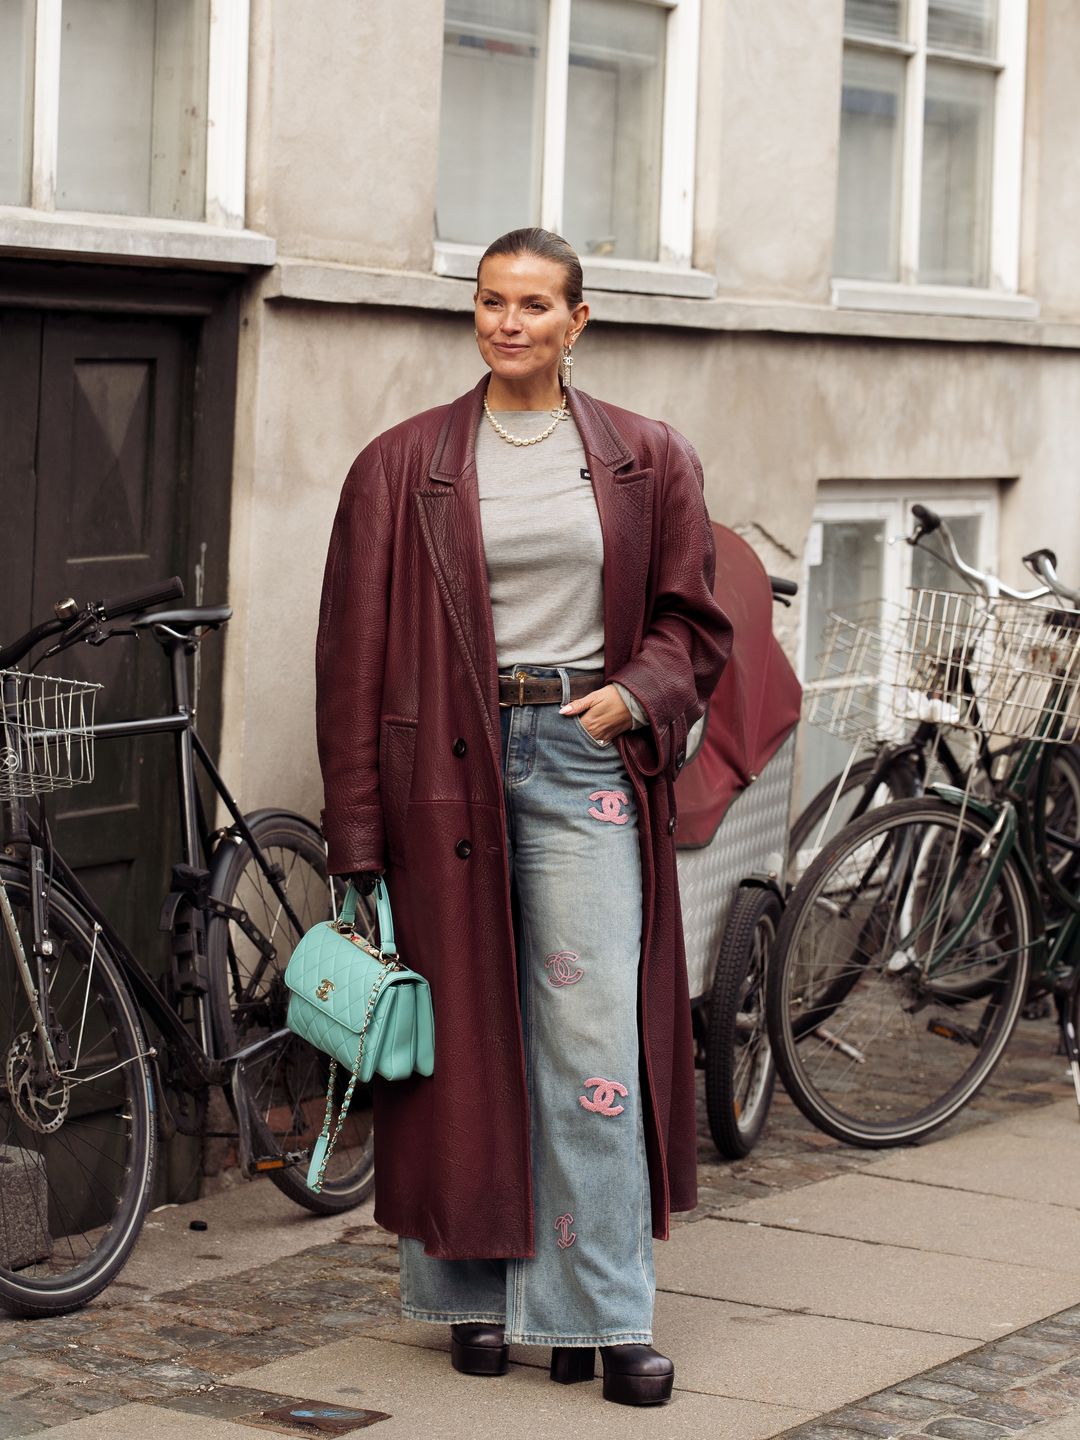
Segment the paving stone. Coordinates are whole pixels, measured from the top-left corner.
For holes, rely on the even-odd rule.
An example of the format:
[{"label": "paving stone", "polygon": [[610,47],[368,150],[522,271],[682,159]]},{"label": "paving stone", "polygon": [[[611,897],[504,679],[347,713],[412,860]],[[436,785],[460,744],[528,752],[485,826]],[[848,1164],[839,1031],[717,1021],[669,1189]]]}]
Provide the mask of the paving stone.
[{"label": "paving stone", "polygon": [[878,1440],[893,1440],[902,1423],[906,1429],[906,1421],[898,1417],[876,1413],[873,1409],[862,1407],[849,1407],[835,1413],[829,1417],[830,1422],[842,1429],[846,1428],[854,1440],[854,1436],[878,1437]]},{"label": "paving stone", "polygon": [[295,1402],[297,1398],[247,1387],[218,1385],[210,1390],[164,1397],[156,1403],[162,1408],[198,1415],[226,1419],[233,1417],[259,1413]]},{"label": "paving stone", "polygon": [[995,1422],[1010,1431],[1022,1430],[1037,1422],[1038,1416],[1010,1403],[1011,1392],[1006,1391],[1002,1399],[988,1399],[975,1402],[964,1407],[963,1415]]},{"label": "paving stone", "polygon": [[926,1435],[941,1437],[945,1440],[1002,1440],[1010,1433],[1001,1427],[985,1421],[958,1417],[948,1417],[931,1422],[922,1432]]},{"label": "paving stone", "polygon": [[968,1391],[979,1393],[998,1392],[1005,1388],[1002,1377],[997,1376],[983,1366],[967,1362],[966,1358],[938,1367],[930,1373],[932,1379],[948,1384],[957,1385]]},{"label": "paving stone", "polygon": [[47,1427],[44,1422],[38,1421],[29,1416],[19,1416],[0,1411],[0,1440],[20,1440],[24,1437],[45,1431]]},{"label": "paving stone", "polygon": [[[948,1405],[939,1398],[926,1398],[903,1392],[897,1388],[884,1391],[867,1398],[866,1404],[875,1410],[903,1418],[918,1419],[940,1414]],[[956,1387],[939,1387],[950,1390]],[[952,1395],[948,1403],[956,1398]]]},{"label": "paving stone", "polygon": [[966,1363],[988,1369],[1003,1377],[1025,1378],[1046,1368],[1046,1359],[1027,1357],[1014,1353],[1004,1352],[995,1345],[982,1352],[976,1352],[965,1357]]},{"label": "paving stone", "polygon": [[1071,1357],[1072,1347],[1062,1342],[1041,1340],[1021,1333],[1009,1336],[997,1344],[1002,1353],[1014,1354],[1042,1360],[1047,1364]]}]

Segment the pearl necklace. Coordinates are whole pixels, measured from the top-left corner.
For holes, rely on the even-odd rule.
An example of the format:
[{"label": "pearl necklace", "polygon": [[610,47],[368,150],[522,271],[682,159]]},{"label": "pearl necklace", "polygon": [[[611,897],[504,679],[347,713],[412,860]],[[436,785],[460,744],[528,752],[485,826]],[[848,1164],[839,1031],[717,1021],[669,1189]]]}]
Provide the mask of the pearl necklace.
[{"label": "pearl necklace", "polygon": [[551,424],[535,436],[528,438],[516,436],[505,429],[495,417],[489,406],[486,394],[483,401],[484,412],[496,433],[506,442],[517,447],[526,447],[538,444],[554,433],[560,421],[570,419],[564,391],[560,408],[551,412],[553,419]]}]

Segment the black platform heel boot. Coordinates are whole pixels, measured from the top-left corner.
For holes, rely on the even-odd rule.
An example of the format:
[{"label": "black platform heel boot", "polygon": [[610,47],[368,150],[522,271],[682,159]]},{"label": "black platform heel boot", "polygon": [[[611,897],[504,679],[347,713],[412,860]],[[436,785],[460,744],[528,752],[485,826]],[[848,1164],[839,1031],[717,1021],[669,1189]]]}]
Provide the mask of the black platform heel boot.
[{"label": "black platform heel boot", "polygon": [[627,1405],[650,1405],[666,1403],[673,1393],[674,1363],[650,1346],[639,1344],[621,1344],[601,1347],[603,1366],[603,1396],[605,1400]]},{"label": "black platform heel boot", "polygon": [[451,1362],[454,1369],[464,1374],[490,1376],[503,1375],[507,1373],[509,1365],[509,1348],[504,1339],[504,1327],[495,1325],[462,1323],[451,1325]]},{"label": "black platform heel boot", "polygon": [[572,1384],[592,1380],[595,1374],[595,1346],[579,1347],[556,1346],[551,1350],[550,1379],[562,1384]]}]

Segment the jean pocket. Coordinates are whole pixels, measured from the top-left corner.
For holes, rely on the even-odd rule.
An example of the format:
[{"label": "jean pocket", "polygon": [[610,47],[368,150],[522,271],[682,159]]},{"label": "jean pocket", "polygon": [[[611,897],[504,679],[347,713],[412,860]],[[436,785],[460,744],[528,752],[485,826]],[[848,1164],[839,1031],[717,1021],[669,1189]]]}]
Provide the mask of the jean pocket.
[{"label": "jean pocket", "polygon": [[588,731],[580,717],[574,715],[573,720],[575,725],[588,744],[594,748],[607,750],[611,748],[609,742],[600,740],[595,737]]}]

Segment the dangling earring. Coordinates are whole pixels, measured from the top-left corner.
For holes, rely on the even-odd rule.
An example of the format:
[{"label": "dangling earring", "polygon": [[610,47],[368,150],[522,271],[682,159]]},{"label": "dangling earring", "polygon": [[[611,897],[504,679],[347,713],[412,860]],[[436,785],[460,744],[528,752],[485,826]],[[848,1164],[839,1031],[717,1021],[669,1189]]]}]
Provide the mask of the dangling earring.
[{"label": "dangling earring", "polygon": [[561,378],[564,388],[569,389],[572,383],[572,374],[573,360],[571,352],[571,347],[564,345],[560,365]]}]

